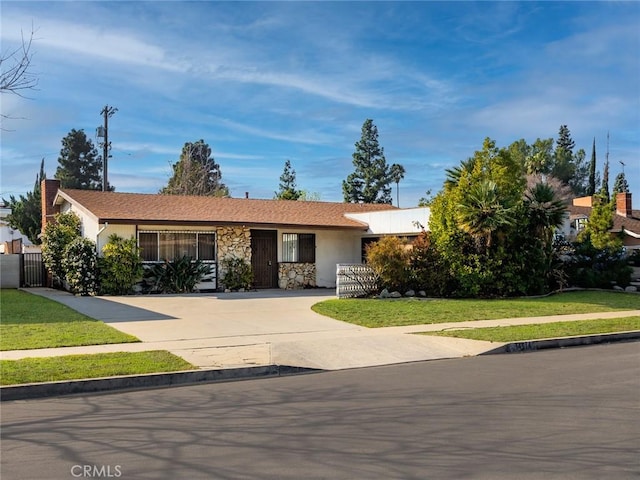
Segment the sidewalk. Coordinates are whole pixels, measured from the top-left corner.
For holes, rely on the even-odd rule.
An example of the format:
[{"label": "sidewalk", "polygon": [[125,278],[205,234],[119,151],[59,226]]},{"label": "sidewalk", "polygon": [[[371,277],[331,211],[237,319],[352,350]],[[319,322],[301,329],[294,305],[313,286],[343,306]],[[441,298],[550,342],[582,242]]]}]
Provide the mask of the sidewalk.
[{"label": "sidewalk", "polygon": [[412,333],[454,329],[517,325],[640,315],[640,310],[446,323],[370,329],[323,317],[311,311],[311,305],[328,298],[334,298],[333,291],[318,290],[291,292],[269,291],[223,294],[170,295],[119,297],[78,297],[53,289],[29,289],[30,292],[52,299],[139,338],[141,343],[55,348],[0,352],[0,359],[11,360],[23,358],[114,352],[134,352],[154,350],[167,350],[202,369],[227,369],[256,366],[279,365],[327,370],[334,370],[478,355],[494,350],[504,344],[447,337],[416,335]]}]

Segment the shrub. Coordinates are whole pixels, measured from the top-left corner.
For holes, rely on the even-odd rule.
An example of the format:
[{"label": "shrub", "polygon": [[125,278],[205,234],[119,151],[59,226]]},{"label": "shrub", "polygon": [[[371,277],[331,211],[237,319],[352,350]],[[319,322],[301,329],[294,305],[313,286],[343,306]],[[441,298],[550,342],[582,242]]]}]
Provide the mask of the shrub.
[{"label": "shrub", "polygon": [[140,250],[134,237],[127,240],[115,234],[112,234],[102,249],[103,256],[99,259],[100,283],[101,291],[108,294],[121,295],[131,293],[133,286],[142,279],[143,275],[142,259],[140,255]]},{"label": "shrub", "polygon": [[234,257],[228,257],[222,260],[221,265],[224,271],[226,272],[223,281],[223,285],[230,290],[236,290],[249,288],[253,281],[253,274],[251,265],[242,258]]},{"label": "shrub", "polygon": [[569,285],[587,288],[610,288],[615,284],[623,287],[629,285],[631,279],[632,269],[628,264],[622,247],[608,247],[601,249],[596,249],[588,239],[574,244],[574,253],[565,259]]},{"label": "shrub", "polygon": [[377,242],[370,244],[366,247],[366,254],[367,264],[370,265],[378,276],[383,287],[393,290],[400,290],[408,287],[409,283],[409,246],[396,236],[383,237],[383,238]]},{"label": "shrub", "polygon": [[64,257],[62,261],[62,266],[65,272],[65,278],[72,293],[83,295],[91,295],[96,293],[97,281],[97,261],[96,246],[94,242],[85,238],[79,237],[68,244],[64,251]]},{"label": "shrub", "polygon": [[42,253],[43,261],[48,271],[52,273],[55,281],[62,282],[65,278],[65,270],[63,263],[65,249],[72,241],[81,236],[81,222],[78,216],[71,212],[56,215],[53,222],[47,223],[43,234]]},{"label": "shrub", "polygon": [[430,296],[446,296],[449,292],[451,280],[443,258],[430,243],[427,232],[423,232],[415,241],[409,256],[409,263],[410,285],[416,290],[423,290]]},{"label": "shrub", "polygon": [[151,291],[162,293],[191,293],[195,288],[196,284],[200,282],[210,271],[210,266],[199,260],[194,261],[191,257],[183,256],[183,257],[170,261],[153,265],[144,275],[146,283],[151,286]]}]

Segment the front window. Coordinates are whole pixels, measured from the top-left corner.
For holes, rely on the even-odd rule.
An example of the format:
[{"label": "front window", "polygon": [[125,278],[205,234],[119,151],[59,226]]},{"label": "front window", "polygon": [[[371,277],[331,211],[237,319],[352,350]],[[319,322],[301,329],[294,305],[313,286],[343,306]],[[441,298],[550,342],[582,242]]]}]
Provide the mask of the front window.
[{"label": "front window", "polygon": [[305,234],[285,233],[283,236],[282,261],[285,262],[311,263],[315,263],[315,234]]},{"label": "front window", "polygon": [[141,231],[138,235],[143,261],[154,262],[167,260],[171,261],[186,256],[205,261],[215,261],[215,234],[204,232],[166,231],[161,231],[145,232]]}]

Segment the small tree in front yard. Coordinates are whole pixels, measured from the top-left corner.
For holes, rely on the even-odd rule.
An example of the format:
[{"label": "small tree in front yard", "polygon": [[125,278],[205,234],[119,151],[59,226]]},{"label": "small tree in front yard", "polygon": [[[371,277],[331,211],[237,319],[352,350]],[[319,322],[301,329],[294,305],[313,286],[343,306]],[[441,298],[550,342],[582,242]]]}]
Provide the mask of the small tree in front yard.
[{"label": "small tree in front yard", "polygon": [[47,269],[54,277],[54,281],[61,282],[65,279],[66,271],[63,264],[66,248],[72,241],[81,236],[81,222],[78,216],[70,212],[55,215],[53,222],[48,222],[43,233],[42,253],[43,261]]},{"label": "small tree in front yard", "polygon": [[137,244],[135,237],[125,239],[115,234],[109,236],[108,243],[103,246],[102,251],[103,256],[99,259],[100,281],[100,285],[101,289],[104,293],[116,295],[125,295],[131,293],[134,285],[142,279],[144,273],[140,249]]}]

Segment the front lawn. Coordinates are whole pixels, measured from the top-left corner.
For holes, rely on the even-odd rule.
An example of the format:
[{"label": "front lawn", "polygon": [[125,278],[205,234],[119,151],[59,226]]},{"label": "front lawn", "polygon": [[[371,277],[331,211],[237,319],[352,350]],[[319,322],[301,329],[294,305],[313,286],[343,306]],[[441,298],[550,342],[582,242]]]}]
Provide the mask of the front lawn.
[{"label": "front lawn", "polygon": [[312,308],[315,312],[343,321],[367,327],[385,327],[508,318],[603,312],[640,309],[640,295],[617,292],[593,291],[578,291],[562,293],[541,298],[525,298],[486,300],[468,299],[375,299],[332,299],[315,304]]},{"label": "front lawn", "polygon": [[105,377],[163,372],[168,372],[197,369],[192,365],[181,358],[165,351],[147,351],[131,353],[124,352],[39,358],[28,358],[17,360],[0,360],[0,385],[9,385]]},{"label": "front lawn", "polygon": [[618,318],[548,323],[544,324],[532,324],[517,326],[489,327],[471,329],[451,330],[432,332],[425,332],[420,334],[454,337],[495,342],[510,342],[576,336],[640,330],[640,316]]},{"label": "front lawn", "polygon": [[0,293],[0,311],[2,320],[0,326],[0,351],[59,347],[139,342],[137,338],[119,331],[99,321],[83,315],[63,305],[42,297],[17,290],[3,289]]}]

